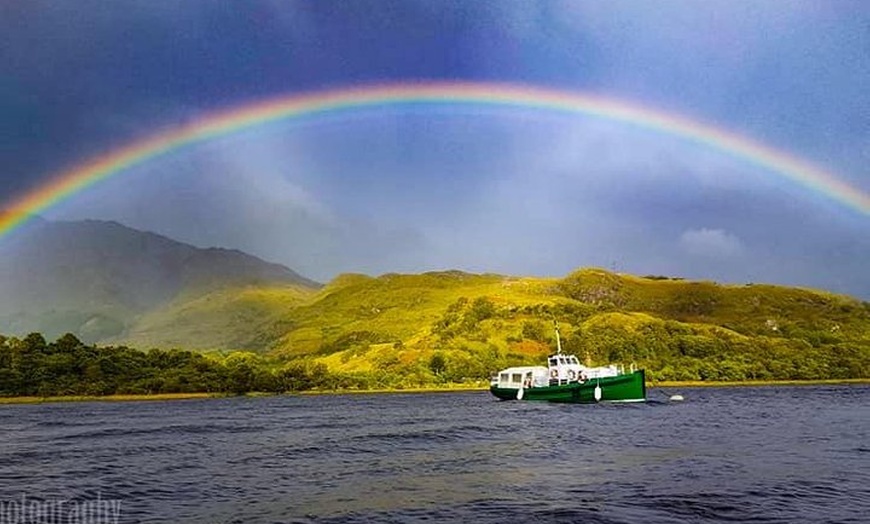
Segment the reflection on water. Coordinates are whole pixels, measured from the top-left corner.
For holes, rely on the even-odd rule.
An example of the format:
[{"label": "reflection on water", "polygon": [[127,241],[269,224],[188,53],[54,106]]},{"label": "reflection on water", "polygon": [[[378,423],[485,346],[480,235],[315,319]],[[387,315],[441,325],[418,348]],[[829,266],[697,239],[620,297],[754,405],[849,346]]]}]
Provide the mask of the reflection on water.
[{"label": "reflection on water", "polygon": [[3,439],[0,455],[0,502],[25,495],[32,499],[82,499],[98,496],[122,500],[121,522],[284,522],[472,520],[479,522],[527,521],[666,522],[771,521],[859,521],[870,507],[870,386],[700,389],[683,391],[686,403],[651,402],[644,405],[582,406],[500,402],[483,393],[462,393],[253,398],[133,403],[6,406],[0,409]]}]

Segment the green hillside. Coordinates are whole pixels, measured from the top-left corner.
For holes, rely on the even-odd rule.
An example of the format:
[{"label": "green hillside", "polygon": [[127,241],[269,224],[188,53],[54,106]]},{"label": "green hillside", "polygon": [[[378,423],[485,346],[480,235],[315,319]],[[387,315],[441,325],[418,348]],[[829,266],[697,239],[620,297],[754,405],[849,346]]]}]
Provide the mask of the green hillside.
[{"label": "green hillside", "polygon": [[399,343],[411,347],[430,347],[433,341],[432,331],[448,312],[470,297],[487,297],[504,308],[542,304],[554,304],[559,297],[546,297],[547,281],[529,278],[521,279],[496,275],[476,275],[453,271],[413,275],[388,274],[375,278],[358,275],[343,275],[328,285],[309,303],[296,308],[291,314],[293,328],[280,336],[272,346],[275,351],[291,356],[303,354],[327,354],[373,343]]},{"label": "green hillside", "polygon": [[207,350],[212,349],[243,348],[251,350],[264,350],[272,341],[263,337],[268,330],[282,325],[282,319],[288,317],[295,307],[309,299],[315,292],[311,287],[289,284],[282,285],[227,287],[204,293],[184,293],[163,307],[152,311],[139,318],[127,334],[115,341],[137,347],[166,347]]},{"label": "green hillside", "polygon": [[[765,285],[728,286],[675,279],[621,275],[597,269],[584,269],[562,278],[526,278],[452,271],[407,275],[342,275],[320,289],[298,284],[249,285],[219,288],[207,293],[183,293],[167,305],[140,317],[125,343],[134,347],[90,347],[69,334],[50,344],[38,333],[22,338],[0,336],[0,396],[35,395],[282,391],[313,389],[402,388],[460,383],[482,385],[493,371],[514,364],[540,364],[555,347],[553,320],[559,323],[564,351],[576,354],[589,364],[620,363],[645,367],[651,380],[713,381],[839,379],[870,378],[870,303],[824,292]],[[220,349],[205,354],[172,348]]]},{"label": "green hillside", "polygon": [[723,380],[853,378],[870,376],[870,304],[852,298],[819,291],[764,285],[731,286],[658,277],[638,277],[585,268],[562,278],[531,278],[449,271],[409,275],[389,274],[381,276],[342,275],[318,291],[246,289],[237,293],[226,291],[201,297],[149,316],[137,331],[161,334],[150,342],[188,340],[201,336],[205,344],[255,350],[278,362],[295,361],[326,364],[331,372],[349,376],[350,383],[401,386],[481,380],[500,367],[523,363],[539,363],[555,348],[552,321],[558,321],[565,349],[594,364],[618,362],[646,367],[652,380]]},{"label": "green hillside", "polygon": [[342,275],[320,289],[298,284],[254,284],[220,287],[212,291],[182,293],[174,299],[137,317],[124,335],[109,342],[143,349],[162,348],[257,352],[276,368],[290,362],[305,366],[323,364],[346,385],[365,387],[408,387],[443,382],[472,382],[486,379],[492,371],[510,365],[540,363],[555,347],[553,320],[559,323],[564,348],[592,364],[618,362],[646,367],[652,380],[836,379],[870,377],[870,304],[852,298],[819,291],[764,285],[731,286],[660,277],[641,277],[617,274],[598,269],[582,269],[562,278],[533,278],[449,271],[418,274],[388,274],[377,277],[354,274]]}]

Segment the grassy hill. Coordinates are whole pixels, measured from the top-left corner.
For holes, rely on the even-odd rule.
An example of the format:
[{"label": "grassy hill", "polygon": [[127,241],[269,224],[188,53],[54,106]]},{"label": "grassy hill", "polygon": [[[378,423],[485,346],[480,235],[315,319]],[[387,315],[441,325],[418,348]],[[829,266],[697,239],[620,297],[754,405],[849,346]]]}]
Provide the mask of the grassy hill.
[{"label": "grassy hill", "polygon": [[136,320],[128,331],[114,342],[137,347],[180,348],[204,350],[242,348],[253,350],[264,350],[272,341],[264,336],[269,330],[283,325],[282,320],[288,316],[293,308],[304,302],[317,291],[309,287],[292,284],[281,285],[228,287],[204,293],[183,293],[163,307],[147,313]]},{"label": "grassy hill", "polygon": [[329,284],[308,303],[296,308],[290,316],[293,326],[274,343],[274,350],[290,355],[334,353],[361,343],[400,343],[413,346],[425,345],[430,342],[432,326],[442,319],[451,306],[468,297],[489,297],[505,307],[554,303],[555,297],[549,299],[543,292],[547,281],[528,278],[520,279],[495,275],[476,275],[453,271],[408,275],[388,274],[375,278],[358,275],[343,275]]},{"label": "grassy hill", "polygon": [[[582,269],[563,278],[532,278],[450,271],[409,275],[389,274],[381,276],[342,275],[317,292],[306,295],[271,295],[268,320],[257,325],[258,339],[251,347],[281,361],[300,359],[326,364],[332,372],[366,376],[380,386],[400,378],[405,386],[442,381],[461,381],[484,378],[493,370],[512,364],[539,363],[555,346],[552,322],[558,320],[565,349],[594,364],[609,362],[635,363],[648,368],[653,379],[692,380],[796,379],[870,377],[870,304],[844,296],[819,291],[764,285],[725,286],[709,282],[691,282],[675,279],[621,275],[597,269]],[[231,310],[240,299],[228,293],[224,304],[210,306],[219,310]]]}]

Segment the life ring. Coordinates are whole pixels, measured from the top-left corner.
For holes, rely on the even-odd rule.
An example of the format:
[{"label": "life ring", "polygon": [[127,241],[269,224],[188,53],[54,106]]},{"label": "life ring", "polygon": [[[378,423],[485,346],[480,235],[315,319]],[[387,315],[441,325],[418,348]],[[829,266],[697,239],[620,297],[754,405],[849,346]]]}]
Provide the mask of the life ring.
[{"label": "life ring", "polygon": [[558,371],[555,369],[553,369],[550,374],[551,378],[555,378],[554,379],[558,377]]},{"label": "life ring", "polygon": [[579,376],[579,381],[584,382],[587,380],[587,377],[584,372],[581,372]]},{"label": "life ring", "polygon": [[569,374],[569,380],[574,380],[576,376],[575,371],[573,370],[569,370],[568,376]]}]

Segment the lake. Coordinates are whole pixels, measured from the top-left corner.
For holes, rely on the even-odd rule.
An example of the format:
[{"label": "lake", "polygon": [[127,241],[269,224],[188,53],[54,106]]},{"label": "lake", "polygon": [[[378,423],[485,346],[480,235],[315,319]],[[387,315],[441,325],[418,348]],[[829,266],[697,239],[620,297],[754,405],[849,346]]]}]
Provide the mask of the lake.
[{"label": "lake", "polygon": [[[0,522],[147,522],[234,523],[314,522],[625,522],[870,522],[870,385],[810,387],[753,387],[650,390],[651,402],[639,405],[563,405],[496,401],[488,392],[301,396],[116,403],[93,402],[0,406]],[[670,393],[684,394],[685,402],[667,402]]]}]

